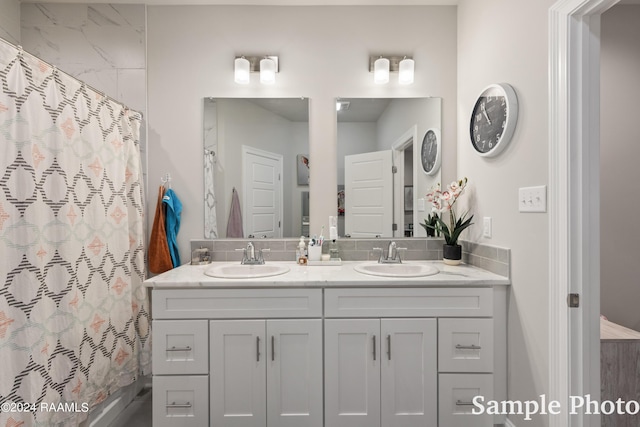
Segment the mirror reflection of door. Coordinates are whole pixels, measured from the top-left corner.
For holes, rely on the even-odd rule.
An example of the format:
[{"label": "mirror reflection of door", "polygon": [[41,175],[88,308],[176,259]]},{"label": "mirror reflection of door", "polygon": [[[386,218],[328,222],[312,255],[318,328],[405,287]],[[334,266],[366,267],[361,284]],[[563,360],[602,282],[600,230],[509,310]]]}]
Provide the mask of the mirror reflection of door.
[{"label": "mirror reflection of door", "polygon": [[420,142],[429,129],[441,129],[441,98],[339,98],[336,103],[337,113],[337,123],[338,185],[345,185],[345,218],[354,217],[349,215],[349,205],[353,202],[347,189],[348,183],[346,176],[346,158],[350,156],[389,150],[392,154],[393,166],[398,170],[393,176],[393,195],[390,202],[391,214],[386,232],[382,226],[371,221],[373,228],[365,229],[366,219],[379,218],[375,216],[367,217],[360,210],[358,223],[353,226],[361,228],[357,234],[350,233],[345,225],[344,235],[355,237],[426,237],[426,232],[420,227],[415,225],[423,222],[428,214],[426,210],[425,196],[431,188],[441,182],[441,172],[439,168],[431,174],[422,171],[420,160]]},{"label": "mirror reflection of door", "polygon": [[243,146],[242,156],[243,160],[243,174],[244,222],[243,226],[245,237],[266,238],[282,238],[282,167],[283,161],[281,155],[253,148],[254,147]]},{"label": "mirror reflection of door", "polygon": [[392,154],[391,150],[382,151],[345,156],[345,234],[355,238],[367,237],[393,237],[393,193]]}]

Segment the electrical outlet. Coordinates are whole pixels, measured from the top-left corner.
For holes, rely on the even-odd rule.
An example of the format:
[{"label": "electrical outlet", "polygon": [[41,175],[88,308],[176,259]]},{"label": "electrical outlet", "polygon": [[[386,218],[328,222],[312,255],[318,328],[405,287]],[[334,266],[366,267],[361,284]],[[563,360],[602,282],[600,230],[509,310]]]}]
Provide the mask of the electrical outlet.
[{"label": "electrical outlet", "polygon": [[546,196],[546,186],[537,186],[535,187],[524,187],[519,189],[518,204],[520,212],[546,212],[547,197]]},{"label": "electrical outlet", "polygon": [[491,238],[492,236],[492,218],[490,217],[484,217],[483,220],[483,237],[487,238]]}]

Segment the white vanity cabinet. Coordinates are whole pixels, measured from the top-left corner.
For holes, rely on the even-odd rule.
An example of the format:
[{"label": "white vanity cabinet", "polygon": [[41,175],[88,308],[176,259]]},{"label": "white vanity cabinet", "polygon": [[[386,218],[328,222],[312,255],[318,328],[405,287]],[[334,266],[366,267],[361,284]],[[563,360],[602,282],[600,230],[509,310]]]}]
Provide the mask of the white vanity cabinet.
[{"label": "white vanity cabinet", "polygon": [[153,427],[492,427],[505,422],[505,415],[473,415],[472,398],[481,394],[486,400],[507,400],[506,329],[508,281],[468,267],[440,277],[438,283],[391,278],[384,282],[364,280],[346,267],[331,273],[337,281],[328,280],[326,270],[301,267],[273,282],[243,282],[244,289],[230,282],[212,283],[211,287],[167,282],[155,286],[152,293],[153,335]]},{"label": "white vanity cabinet", "polygon": [[486,400],[506,397],[506,290],[497,288],[453,287],[449,288],[373,288],[325,289],[325,427],[489,427],[505,421],[499,417],[472,415],[471,398],[482,394]]},{"label": "white vanity cabinet", "polygon": [[437,327],[435,319],[326,319],[325,327],[325,425],[333,427],[372,427],[376,426],[395,427],[437,427],[437,361],[436,357]]},{"label": "white vanity cabinet", "polygon": [[154,370],[153,383],[153,427],[207,427],[323,427],[322,373],[322,289],[158,289],[153,291]]},{"label": "white vanity cabinet", "polygon": [[322,321],[318,318],[289,320],[214,320],[210,322],[210,366],[211,378],[210,397],[211,425],[225,427],[322,427]]}]

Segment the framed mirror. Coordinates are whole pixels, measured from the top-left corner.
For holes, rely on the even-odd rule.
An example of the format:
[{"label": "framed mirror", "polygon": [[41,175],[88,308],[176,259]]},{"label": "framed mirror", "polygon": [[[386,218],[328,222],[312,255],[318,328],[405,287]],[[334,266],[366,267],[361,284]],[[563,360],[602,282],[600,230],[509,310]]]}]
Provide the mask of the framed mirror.
[{"label": "framed mirror", "polygon": [[300,180],[309,166],[308,98],[205,98],[203,102],[204,144],[204,207],[205,211],[204,238],[228,238],[232,237],[261,238],[298,237],[305,232],[304,223],[308,227],[308,202],[309,192],[308,181]]},{"label": "framed mirror", "polygon": [[441,98],[337,98],[336,103],[337,115],[338,191],[344,193],[344,207],[339,218],[339,236],[362,237],[427,237],[426,231],[420,225],[431,211],[425,197],[429,189],[441,182],[440,159],[442,155],[441,130]]}]

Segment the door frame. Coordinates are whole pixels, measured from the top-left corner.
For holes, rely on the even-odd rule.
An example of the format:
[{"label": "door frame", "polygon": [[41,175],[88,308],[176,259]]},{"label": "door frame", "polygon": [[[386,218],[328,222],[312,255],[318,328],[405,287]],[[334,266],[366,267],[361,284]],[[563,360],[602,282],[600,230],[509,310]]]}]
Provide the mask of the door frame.
[{"label": "door frame", "polygon": [[259,149],[246,145],[242,145],[242,171],[243,205],[244,209],[243,222],[243,229],[246,236],[252,233],[248,233],[248,219],[247,210],[249,199],[247,188],[247,184],[245,181],[247,155],[251,154],[268,158],[278,162],[279,168],[278,172],[280,177],[279,182],[280,197],[279,198],[279,215],[280,227],[278,227],[278,235],[274,236],[274,238],[282,238],[283,234],[283,227],[284,221],[283,216],[284,212],[283,203],[284,194],[283,183],[283,155]]},{"label": "door frame", "polygon": [[[590,393],[592,400],[600,400],[600,341],[599,326],[600,304],[600,242],[599,193],[600,99],[599,95],[600,75],[600,15],[619,0],[558,0],[549,11],[549,268],[549,400],[557,400],[565,410],[556,415],[549,415],[549,427],[595,427],[600,425],[599,416],[570,415],[570,396],[583,396]],[[580,297],[580,308],[567,308],[568,293],[578,293]]]},{"label": "door frame", "polygon": [[[415,146],[417,139],[417,124],[416,123],[392,143],[392,160],[397,169],[397,173],[392,174],[393,188],[393,222],[397,225],[397,229],[394,233],[394,237],[404,237],[404,179],[396,179],[396,175],[404,177],[404,152],[411,144],[413,152],[413,160],[412,183],[415,195],[417,190],[417,184],[416,161]],[[416,216],[416,201],[415,197],[412,202],[413,208],[413,215]],[[402,160],[395,165],[396,159]],[[412,223],[416,224],[415,216]],[[395,236],[396,231],[401,234]]]}]

